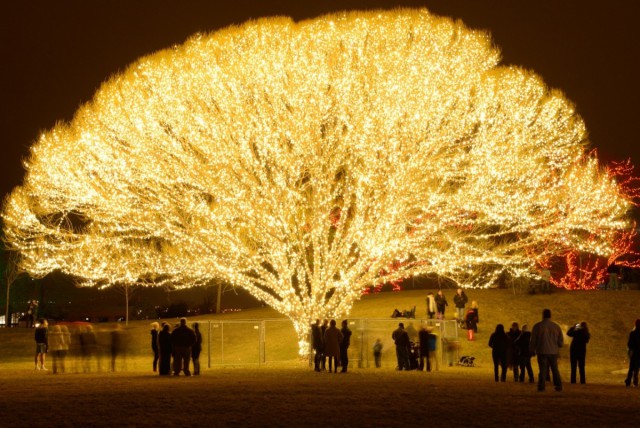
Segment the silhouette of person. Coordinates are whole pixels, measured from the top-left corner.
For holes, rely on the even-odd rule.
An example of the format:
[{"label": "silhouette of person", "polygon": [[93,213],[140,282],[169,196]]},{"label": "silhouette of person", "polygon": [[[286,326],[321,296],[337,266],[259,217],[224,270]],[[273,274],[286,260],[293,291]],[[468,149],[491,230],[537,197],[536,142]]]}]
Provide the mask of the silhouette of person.
[{"label": "silhouette of person", "polygon": [[35,370],[47,370],[46,365],[45,367],[46,354],[48,350],[48,322],[44,319],[40,319],[38,324],[36,327],[34,336],[36,344],[35,363]]},{"label": "silhouette of person", "polygon": [[[492,357],[494,368],[494,376],[495,382],[506,382],[507,358],[509,340],[504,328],[504,324],[497,324],[494,333],[491,334],[488,345],[492,348]],[[499,369],[501,370],[499,374]]]},{"label": "silhouette of person", "polygon": [[194,369],[194,375],[200,375],[200,362],[199,358],[201,353],[202,347],[202,336],[199,327],[199,323],[193,323],[193,328],[196,338],[194,345],[192,347],[191,353]]},{"label": "silhouette of person", "polygon": [[170,325],[167,323],[163,323],[161,331],[158,334],[159,363],[159,370],[158,368],[159,375],[170,375],[171,371],[171,359],[172,353],[171,338]]},{"label": "silhouette of person", "polygon": [[634,328],[629,335],[627,346],[629,357],[629,368],[627,376],[625,380],[625,384],[628,388],[633,381],[634,386],[638,387],[640,366],[640,319],[636,319]]},{"label": "silhouette of person", "polygon": [[324,349],[325,357],[327,357],[329,362],[329,372],[332,372],[332,367],[335,367],[335,373],[338,373],[338,363],[340,356],[340,343],[342,342],[343,338],[341,331],[337,329],[335,320],[331,320],[329,325],[324,334]]},{"label": "silhouette of person", "polygon": [[410,340],[408,335],[404,328],[404,323],[399,323],[397,328],[392,334],[392,338],[394,341],[396,347],[397,365],[397,370],[410,370],[409,348],[410,344]]},{"label": "silhouette of person", "polygon": [[538,391],[544,391],[547,371],[550,367],[553,378],[553,383],[556,391],[562,391],[562,383],[558,367],[558,359],[559,349],[563,346],[564,340],[562,331],[558,325],[551,320],[551,309],[543,309],[543,320],[535,324],[531,332],[530,351],[537,355],[539,371],[538,376]]},{"label": "silhouette of person", "polygon": [[343,320],[341,324],[341,329],[342,339],[340,343],[340,352],[341,372],[347,372],[348,364],[348,349],[350,345],[350,338],[352,334],[351,330],[348,327],[348,320]]},{"label": "silhouette of person", "polygon": [[578,368],[580,376],[580,383],[585,385],[586,381],[585,373],[586,351],[586,346],[590,339],[590,333],[586,322],[581,322],[570,328],[567,332],[567,336],[571,337],[572,339],[570,346],[570,359],[571,369],[570,382],[575,385],[576,381],[576,368]]},{"label": "silhouette of person", "polygon": [[153,371],[156,372],[157,370],[157,366],[159,358],[158,340],[158,336],[160,325],[156,321],[151,324],[150,336],[151,334],[151,348],[154,355],[153,364]]},{"label": "silhouette of person", "polygon": [[532,355],[529,348],[531,333],[526,324],[522,326],[520,336],[515,341],[514,343],[518,350],[519,377],[518,381],[524,383],[525,369],[529,379],[529,383],[534,383],[534,376],[531,364],[531,359]]},{"label": "silhouette of person", "polygon": [[179,326],[174,329],[171,333],[171,346],[173,351],[174,357],[173,373],[175,376],[179,375],[180,371],[184,372],[185,376],[191,376],[190,367],[192,348],[196,341],[196,333],[187,325],[187,321],[184,317],[180,319]]},{"label": "silhouette of person", "polygon": [[312,346],[314,353],[314,370],[318,372],[321,371],[321,362],[323,358],[323,335],[320,324],[320,320],[316,319],[315,323],[311,327],[311,340]]}]

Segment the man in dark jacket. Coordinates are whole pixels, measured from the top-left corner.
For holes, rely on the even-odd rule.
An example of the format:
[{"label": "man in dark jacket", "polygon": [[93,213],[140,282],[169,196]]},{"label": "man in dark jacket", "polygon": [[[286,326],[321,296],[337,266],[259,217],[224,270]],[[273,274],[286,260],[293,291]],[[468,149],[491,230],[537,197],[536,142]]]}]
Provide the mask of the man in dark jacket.
[{"label": "man in dark jacket", "polygon": [[410,370],[409,350],[410,340],[408,334],[404,329],[404,323],[399,323],[397,328],[392,334],[392,338],[396,346],[396,352],[398,365],[397,370]]},{"label": "man in dark jacket", "polygon": [[638,387],[640,364],[640,319],[636,319],[634,328],[629,335],[628,344],[627,343],[630,362],[628,374],[625,383],[628,388],[633,380],[634,386]]},{"label": "man in dark jacket", "polygon": [[530,352],[535,353],[537,357],[539,369],[538,380],[538,391],[544,391],[547,371],[550,367],[553,377],[553,383],[556,391],[562,391],[562,383],[557,363],[558,361],[559,349],[564,345],[564,336],[560,327],[551,320],[551,309],[543,309],[543,320],[535,324],[531,333],[530,346]]},{"label": "man in dark jacket", "polygon": [[458,288],[454,297],[454,302],[456,309],[456,317],[460,323],[465,319],[465,306],[468,301],[468,299],[464,291],[460,288]]},{"label": "man in dark jacket", "polygon": [[341,372],[347,372],[348,364],[348,349],[350,345],[350,338],[352,334],[351,330],[348,327],[348,320],[342,320],[342,326],[341,331],[343,338],[340,345]]},{"label": "man in dark jacket", "polygon": [[180,371],[183,370],[186,377],[191,375],[189,368],[192,350],[192,347],[196,341],[196,334],[186,323],[186,318],[181,318],[179,326],[174,329],[171,334],[171,342],[174,358],[174,363],[173,370],[175,376],[179,375]]}]

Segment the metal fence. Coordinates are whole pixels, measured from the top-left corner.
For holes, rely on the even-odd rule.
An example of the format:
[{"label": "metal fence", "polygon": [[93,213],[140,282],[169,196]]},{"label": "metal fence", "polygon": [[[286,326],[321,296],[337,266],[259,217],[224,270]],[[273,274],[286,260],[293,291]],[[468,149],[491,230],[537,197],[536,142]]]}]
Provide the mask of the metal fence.
[{"label": "metal fence", "polygon": [[[291,321],[287,319],[264,319],[262,320],[207,321],[201,323],[201,330],[205,336],[205,343],[201,359],[210,367],[218,365],[257,365],[291,361],[299,359],[297,337]],[[449,357],[457,361],[458,328],[455,320],[417,319],[392,318],[370,319],[349,319],[349,327],[352,331],[351,344],[349,351],[350,365],[365,368],[373,367],[374,363],[372,347],[378,338],[383,343],[381,367],[396,367],[395,346],[390,336],[397,327],[399,322],[403,322],[411,340],[417,342],[418,332],[423,326],[431,329],[438,339],[436,354],[436,361],[440,364],[446,364]]]}]

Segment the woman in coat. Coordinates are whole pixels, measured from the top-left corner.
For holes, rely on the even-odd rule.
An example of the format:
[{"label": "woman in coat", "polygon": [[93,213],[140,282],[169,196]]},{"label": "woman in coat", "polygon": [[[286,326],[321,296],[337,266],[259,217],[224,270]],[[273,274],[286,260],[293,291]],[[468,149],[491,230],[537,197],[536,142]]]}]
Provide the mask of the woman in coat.
[{"label": "woman in coat", "polygon": [[150,330],[151,338],[151,348],[154,355],[153,364],[153,371],[156,372],[157,370],[157,366],[159,358],[158,341],[158,336],[160,325],[156,321],[151,324],[151,332]]},{"label": "woman in coat", "polygon": [[[490,337],[488,346],[492,348],[492,355],[494,366],[494,375],[496,383],[499,381],[506,382],[507,357],[507,352],[509,344],[509,339],[505,332],[503,324],[497,324],[495,331]],[[499,367],[502,369],[499,377]]]},{"label": "woman in coat", "polygon": [[339,329],[336,328],[336,321],[331,319],[330,326],[325,330],[324,337],[324,347],[325,357],[328,357],[329,365],[329,372],[333,371],[332,370],[332,362],[334,363],[335,371],[337,374],[338,363],[340,355],[340,344],[343,340],[343,336]]},{"label": "woman in coat", "polygon": [[171,341],[170,324],[164,323],[162,329],[158,334],[159,363],[159,375],[170,375],[171,371],[171,358],[172,352]]},{"label": "woman in coat", "polygon": [[581,322],[570,328],[567,333],[567,336],[572,337],[572,341],[570,347],[571,380],[572,385],[576,383],[576,368],[579,368],[580,378],[580,384],[586,384],[585,372],[586,350],[586,346],[590,339],[590,334],[586,322]]}]

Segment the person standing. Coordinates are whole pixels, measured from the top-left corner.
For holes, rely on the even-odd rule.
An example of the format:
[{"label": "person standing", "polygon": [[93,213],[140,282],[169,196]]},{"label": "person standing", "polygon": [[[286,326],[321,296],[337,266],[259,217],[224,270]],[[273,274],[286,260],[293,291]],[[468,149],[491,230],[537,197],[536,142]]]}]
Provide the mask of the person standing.
[{"label": "person standing", "polygon": [[513,322],[511,327],[507,335],[509,340],[508,344],[507,359],[507,366],[513,370],[514,379],[515,383],[519,381],[519,348],[515,344],[516,339],[521,335],[521,331],[517,322]]},{"label": "person standing", "polygon": [[625,384],[628,388],[633,381],[634,386],[638,387],[640,366],[640,319],[636,319],[634,328],[629,335],[627,346],[629,355],[629,368],[627,376],[625,380]]},{"label": "person standing", "polygon": [[446,306],[448,306],[448,303],[442,291],[443,290],[439,290],[435,298],[437,313],[436,317],[438,318],[436,319],[444,319]]},{"label": "person standing", "polygon": [[429,319],[433,319],[437,311],[437,308],[435,299],[434,294],[430,292],[427,296],[426,300],[427,310],[427,314]]},{"label": "person standing", "polygon": [[581,385],[586,383],[585,371],[586,351],[586,346],[590,339],[590,334],[586,322],[583,321],[570,328],[567,332],[567,336],[571,337],[572,339],[570,346],[570,355],[571,373],[570,382],[575,385],[576,381],[576,368],[579,368],[580,380]]},{"label": "person standing", "polygon": [[343,320],[341,324],[342,327],[340,331],[343,337],[340,343],[340,350],[341,372],[347,372],[348,364],[348,349],[350,345],[350,338],[352,334],[351,330],[348,327],[348,320]]},{"label": "person standing", "polygon": [[153,364],[153,371],[156,372],[157,370],[157,366],[159,357],[158,340],[159,326],[158,322],[152,322],[151,325],[151,332],[150,330],[151,338],[151,348],[154,355]]},{"label": "person standing", "polygon": [[325,331],[324,336],[324,355],[328,358],[329,364],[329,372],[332,372],[332,367],[335,367],[335,373],[338,373],[338,361],[340,357],[340,347],[343,337],[341,331],[337,329],[335,320],[331,320],[329,326]]},{"label": "person standing", "polygon": [[189,367],[191,358],[192,346],[195,344],[196,338],[195,332],[191,328],[187,326],[187,321],[184,317],[180,319],[179,326],[174,329],[171,333],[171,345],[174,356],[173,374],[175,376],[179,375],[180,371],[183,371],[185,376],[190,376],[191,374]]},{"label": "person standing", "polygon": [[202,335],[199,328],[199,323],[195,322],[197,323],[193,323],[193,329],[196,338],[191,350],[191,355],[193,363],[194,369],[194,375],[200,375],[200,363],[199,359],[202,349]]},{"label": "person standing", "polygon": [[377,338],[375,343],[373,347],[374,360],[376,369],[377,368],[381,368],[381,356],[382,354],[383,344],[379,338]]},{"label": "person standing", "polygon": [[326,359],[325,348],[324,337],[325,333],[329,326],[329,322],[328,319],[324,319],[323,322],[322,326],[320,327],[321,331],[322,343],[321,362],[320,360],[321,366],[321,371],[325,371],[326,369]]},{"label": "person standing", "polygon": [[[504,324],[497,324],[494,333],[491,334],[489,341],[488,346],[492,348],[492,356],[494,368],[494,374],[495,382],[506,382],[507,360],[507,352],[509,340],[504,328]],[[502,371],[499,373],[499,368]]]},{"label": "person standing", "polygon": [[518,381],[524,383],[525,369],[529,379],[529,383],[534,383],[534,376],[531,364],[531,359],[532,355],[529,348],[531,335],[526,324],[525,323],[522,327],[520,336],[516,339],[514,343],[518,351],[519,377]]},{"label": "person standing", "polygon": [[172,353],[171,338],[170,325],[167,323],[163,323],[162,330],[158,334],[159,365],[158,369],[159,375],[170,375],[171,371],[171,359]]},{"label": "person standing", "polygon": [[397,328],[392,334],[392,338],[394,341],[396,348],[397,364],[397,370],[410,370],[409,349],[410,344],[410,340],[408,334],[404,329],[404,323],[399,323]]},{"label": "person standing", "polygon": [[35,370],[48,370],[45,366],[46,354],[48,350],[48,322],[44,319],[40,319],[38,325],[36,326],[35,333],[36,350],[35,357]]},{"label": "person standing", "polygon": [[465,324],[467,331],[467,336],[469,341],[474,341],[474,333],[477,328],[476,326],[477,322],[477,312],[470,308],[467,312],[465,316]]},{"label": "person standing", "polygon": [[543,320],[535,324],[532,330],[529,350],[537,355],[538,365],[539,370],[538,377],[538,391],[543,392],[545,389],[546,373],[550,367],[553,379],[553,383],[556,391],[562,391],[562,383],[558,367],[558,359],[559,349],[563,346],[564,342],[563,334],[561,328],[551,320],[551,309],[543,309]]},{"label": "person standing", "polygon": [[426,327],[423,326],[420,330],[418,334],[419,338],[419,364],[418,368],[420,371],[425,370],[429,372],[431,371],[431,367],[429,355],[429,332]]},{"label": "person standing", "polygon": [[479,324],[479,309],[477,301],[472,301],[471,304],[471,310],[474,312],[475,316],[475,321],[473,325],[473,329],[474,333],[478,333],[478,329],[477,325]]},{"label": "person standing", "polygon": [[65,358],[69,347],[68,336],[65,335],[60,325],[54,325],[49,335],[48,342],[49,349],[52,353],[53,359],[52,373],[56,375],[58,371],[65,373]]},{"label": "person standing", "polygon": [[463,322],[465,319],[465,307],[468,299],[465,293],[462,288],[458,288],[455,295],[453,300],[456,308],[456,318],[459,322]]},{"label": "person standing", "polygon": [[311,327],[311,340],[312,346],[314,353],[314,369],[317,373],[321,371],[321,361],[323,357],[322,353],[323,351],[323,336],[320,324],[320,319],[316,319],[315,323]]}]

